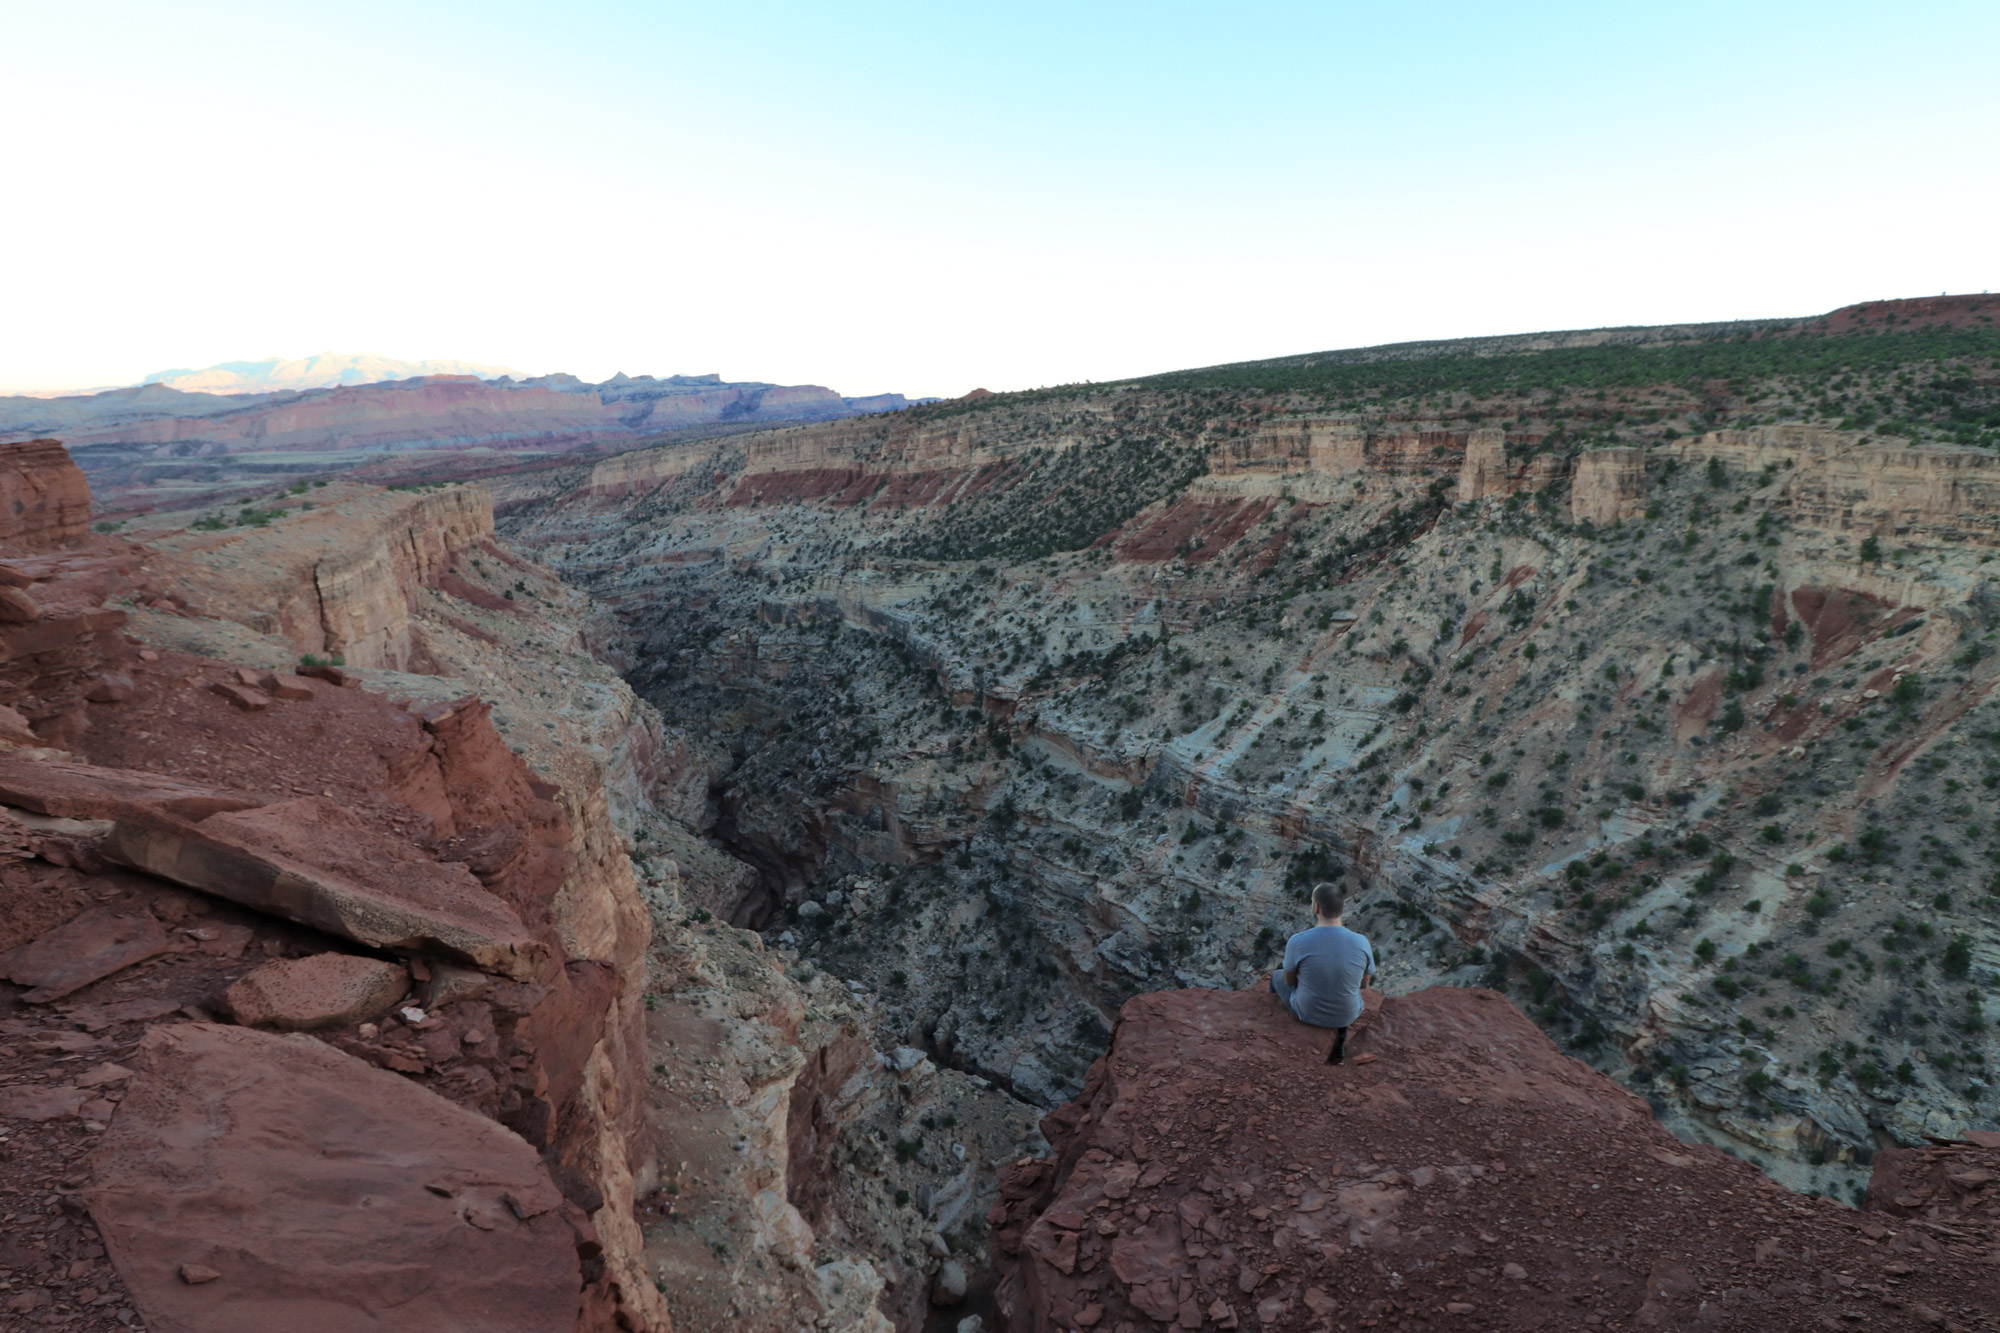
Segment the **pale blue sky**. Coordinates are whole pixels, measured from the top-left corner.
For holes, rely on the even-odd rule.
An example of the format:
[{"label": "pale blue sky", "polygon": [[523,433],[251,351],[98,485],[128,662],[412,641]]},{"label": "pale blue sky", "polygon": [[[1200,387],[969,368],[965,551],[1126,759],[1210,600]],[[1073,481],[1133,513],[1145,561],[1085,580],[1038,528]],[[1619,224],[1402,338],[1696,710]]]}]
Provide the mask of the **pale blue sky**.
[{"label": "pale blue sky", "polygon": [[121,383],[163,366],[333,350],[463,359],[582,374],[698,372],[829,384],[845,392],[955,393],[1130,374],[1334,346],[1525,329],[1816,312],[1855,300],[1999,286],[2000,4],[1020,4],[986,7],[878,4],[123,4],[32,7],[0,0],[0,98],[12,199],[0,215],[0,388]]}]

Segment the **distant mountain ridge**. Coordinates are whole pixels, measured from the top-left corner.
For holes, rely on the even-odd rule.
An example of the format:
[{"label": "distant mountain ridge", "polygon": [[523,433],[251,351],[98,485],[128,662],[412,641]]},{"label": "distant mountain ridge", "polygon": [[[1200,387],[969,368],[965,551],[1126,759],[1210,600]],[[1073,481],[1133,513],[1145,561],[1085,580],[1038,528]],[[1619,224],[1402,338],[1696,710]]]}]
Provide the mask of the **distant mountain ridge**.
[{"label": "distant mountain ridge", "polygon": [[379,481],[434,481],[597,455],[639,444],[896,410],[911,405],[902,393],[847,398],[824,386],[725,381],[718,375],[631,376],[621,373],[597,385],[565,373],[518,379],[510,375],[428,374],[378,382],[254,393],[189,392],[161,382],[66,397],[0,397],[0,439],[60,438],[91,479],[99,506],[153,508],[203,502],[226,491],[350,473]]},{"label": "distant mountain ridge", "polygon": [[140,385],[158,384],[181,391],[230,395],[366,384],[434,375],[470,375],[486,380],[515,374],[507,368],[451,359],[410,361],[368,353],[350,354],[328,351],[301,359],[274,358],[225,362],[199,369],[177,368],[145,375]]}]

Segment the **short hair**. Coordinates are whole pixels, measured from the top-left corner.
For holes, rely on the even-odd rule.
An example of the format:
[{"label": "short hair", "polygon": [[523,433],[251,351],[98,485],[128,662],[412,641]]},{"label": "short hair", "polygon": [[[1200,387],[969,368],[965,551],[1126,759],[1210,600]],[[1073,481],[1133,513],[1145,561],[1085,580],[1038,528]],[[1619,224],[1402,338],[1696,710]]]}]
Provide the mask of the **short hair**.
[{"label": "short hair", "polygon": [[1315,884],[1312,891],[1312,902],[1316,913],[1319,917],[1330,919],[1340,917],[1344,908],[1344,895],[1338,883],[1322,881]]}]

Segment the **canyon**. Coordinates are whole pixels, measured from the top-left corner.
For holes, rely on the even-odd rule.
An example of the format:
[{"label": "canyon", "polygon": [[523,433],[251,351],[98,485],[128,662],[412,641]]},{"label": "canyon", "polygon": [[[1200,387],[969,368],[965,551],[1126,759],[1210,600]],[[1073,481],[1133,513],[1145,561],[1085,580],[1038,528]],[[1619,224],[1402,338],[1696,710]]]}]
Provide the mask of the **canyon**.
[{"label": "canyon", "polygon": [[[2000,610],[1985,569],[2000,553],[2000,300],[1940,297],[1791,320],[1403,345],[948,402],[554,458],[466,454],[437,476],[297,472],[226,509],[128,505],[94,526],[87,480],[53,439],[5,446],[0,829],[15,852],[0,878],[0,1212],[29,1225],[0,1245],[0,1304],[30,1327],[263,1328],[271,1310],[337,1309],[330,1327],[864,1329],[1992,1327],[2000,1301],[2000,1140],[1990,998],[2000,985]],[[1344,1065],[1261,988],[1317,879],[1338,881],[1383,964]],[[339,1187],[299,1142],[356,1163]]]}]

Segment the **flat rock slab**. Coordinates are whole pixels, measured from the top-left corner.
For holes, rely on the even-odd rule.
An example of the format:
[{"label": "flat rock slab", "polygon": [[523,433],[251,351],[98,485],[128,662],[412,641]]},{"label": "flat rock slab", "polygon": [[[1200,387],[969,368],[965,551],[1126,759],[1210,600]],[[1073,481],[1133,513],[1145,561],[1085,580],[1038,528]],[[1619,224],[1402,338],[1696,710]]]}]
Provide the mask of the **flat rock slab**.
[{"label": "flat rock slab", "polygon": [[74,1085],[45,1086],[39,1085],[14,1085],[0,1088],[0,1119],[18,1119],[40,1122],[78,1114],[81,1107],[95,1095]]},{"label": "flat rock slab", "polygon": [[149,912],[121,912],[105,906],[88,910],[34,940],[0,956],[0,974],[17,984],[32,987],[22,998],[31,1003],[43,1003],[60,998],[142,960],[168,951],[172,944],[164,928]]},{"label": "flat rock slab", "polygon": [[439,1333],[573,1333],[582,1281],[574,1232],[562,1215],[562,1201],[535,1152],[514,1133],[395,1075],[373,1068],[311,1038],[192,1022],[149,1030],[137,1059],[141,1069],[91,1160],[93,1181],[84,1194],[113,1261],[150,1328],[165,1333]]},{"label": "flat rock slab", "polygon": [[262,803],[258,798],[181,782],[155,774],[49,759],[29,759],[0,753],[0,802],[46,815],[83,820],[120,819],[148,823],[194,821],[219,812],[252,808]]},{"label": "flat rock slab", "polygon": [[238,1024],[301,1031],[368,1021],[385,1013],[407,994],[410,976],[403,966],[377,959],[338,953],[324,953],[303,958],[274,961],[255,969],[226,989],[225,1000]]},{"label": "flat rock slab", "polygon": [[511,907],[490,892],[462,865],[432,861],[405,840],[372,830],[345,808],[321,798],[309,798],[209,816],[189,828],[150,827],[120,819],[102,846],[109,860],[370,946],[400,952],[444,953],[487,971],[525,980],[535,976],[547,955]]}]

